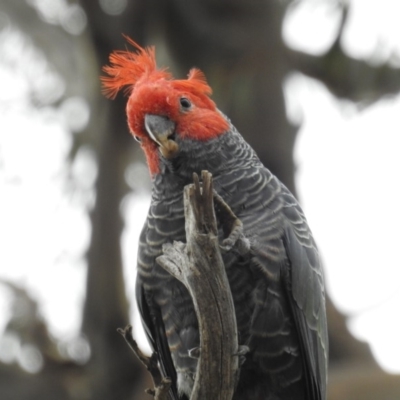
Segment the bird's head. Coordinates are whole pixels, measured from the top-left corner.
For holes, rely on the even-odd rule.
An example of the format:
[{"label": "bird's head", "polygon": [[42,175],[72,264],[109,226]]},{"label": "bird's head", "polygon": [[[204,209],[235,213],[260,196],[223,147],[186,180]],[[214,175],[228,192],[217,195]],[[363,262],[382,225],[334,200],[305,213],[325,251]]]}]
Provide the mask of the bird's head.
[{"label": "bird's head", "polygon": [[166,69],[158,69],[156,65],[154,47],[143,48],[127,37],[127,41],[135,48],[136,52],[126,51],[115,51],[110,56],[110,65],[104,67],[107,76],[102,77],[104,92],[108,97],[114,98],[121,89],[126,89],[129,96],[126,109],[129,128],[135,139],[140,142],[145,153],[151,174],[157,174],[160,170],[160,162],[161,156],[168,160],[177,157],[182,150],[179,144],[186,139],[205,141],[212,139],[226,132],[229,126],[228,122],[217,109],[215,104],[210,97],[212,91],[205,78],[204,74],[198,69],[190,69],[187,79],[175,80]]}]

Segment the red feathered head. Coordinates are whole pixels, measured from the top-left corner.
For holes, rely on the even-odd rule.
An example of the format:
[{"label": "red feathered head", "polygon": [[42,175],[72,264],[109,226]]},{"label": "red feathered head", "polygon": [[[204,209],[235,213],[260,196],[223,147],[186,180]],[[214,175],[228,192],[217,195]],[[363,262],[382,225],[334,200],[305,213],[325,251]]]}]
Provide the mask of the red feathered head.
[{"label": "red feathered head", "polygon": [[[226,131],[228,127],[228,122],[217,109],[215,104],[210,97],[212,91],[201,71],[195,68],[190,70],[187,79],[175,80],[165,68],[159,69],[156,65],[154,47],[143,48],[126,36],[127,41],[135,48],[136,52],[127,51],[114,51],[110,56],[110,65],[103,67],[104,72],[108,75],[101,78],[104,92],[107,97],[114,98],[120,90],[124,90],[129,96],[126,110],[130,131],[141,143],[147,157],[151,173],[158,173],[159,155],[169,158],[175,156],[180,149],[170,137],[176,134],[183,138],[188,138],[198,140],[208,140]],[[160,141],[153,135],[149,126],[153,126],[156,116],[163,118],[168,127],[168,140]],[[145,119],[153,118],[152,124]]]}]

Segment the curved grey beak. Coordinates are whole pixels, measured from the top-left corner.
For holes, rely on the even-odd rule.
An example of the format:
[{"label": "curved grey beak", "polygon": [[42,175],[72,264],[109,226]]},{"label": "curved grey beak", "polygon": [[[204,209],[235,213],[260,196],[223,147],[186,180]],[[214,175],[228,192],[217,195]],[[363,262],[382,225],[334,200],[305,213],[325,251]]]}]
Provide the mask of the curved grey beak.
[{"label": "curved grey beak", "polygon": [[145,124],[145,128],[151,139],[161,146],[165,145],[175,130],[175,123],[166,117],[157,115],[146,114],[144,120]]}]

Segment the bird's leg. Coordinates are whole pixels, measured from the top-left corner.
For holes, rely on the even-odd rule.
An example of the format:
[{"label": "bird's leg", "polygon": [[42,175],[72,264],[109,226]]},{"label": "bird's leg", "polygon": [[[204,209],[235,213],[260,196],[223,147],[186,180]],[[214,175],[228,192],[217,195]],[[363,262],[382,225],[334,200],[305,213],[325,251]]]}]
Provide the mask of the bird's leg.
[{"label": "bird's leg", "polygon": [[227,252],[234,248],[242,255],[246,254],[250,249],[250,242],[248,238],[246,238],[243,232],[243,225],[240,219],[238,219],[229,206],[218,193],[214,191],[214,200],[215,210],[218,221],[221,225],[224,233],[225,238],[220,245],[221,252]]}]

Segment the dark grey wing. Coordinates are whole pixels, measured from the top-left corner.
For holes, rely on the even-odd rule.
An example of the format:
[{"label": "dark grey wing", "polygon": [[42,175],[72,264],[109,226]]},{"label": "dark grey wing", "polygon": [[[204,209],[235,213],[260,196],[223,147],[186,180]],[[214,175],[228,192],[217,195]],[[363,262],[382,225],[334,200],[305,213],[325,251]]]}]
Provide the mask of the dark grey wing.
[{"label": "dark grey wing", "polygon": [[169,396],[171,400],[179,400],[176,384],[177,378],[176,371],[172,359],[168,344],[163,321],[159,308],[153,305],[151,300],[145,291],[138,275],[136,283],[136,299],[145,333],[153,351],[156,352],[159,364],[164,377],[169,377],[172,381],[172,383]]},{"label": "dark grey wing", "polygon": [[302,355],[308,398],[310,400],[326,400],[326,385],[328,350],[328,342],[325,303],[325,296],[323,278],[317,249],[302,212],[297,204],[293,204],[284,211],[288,219],[284,231],[284,245],[286,250],[288,262],[282,275],[290,306],[298,333]]}]

